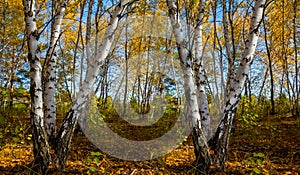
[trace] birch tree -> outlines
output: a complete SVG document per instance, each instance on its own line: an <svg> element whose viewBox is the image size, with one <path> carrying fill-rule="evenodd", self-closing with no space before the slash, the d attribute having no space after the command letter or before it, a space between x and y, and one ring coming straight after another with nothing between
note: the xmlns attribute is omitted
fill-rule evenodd
<svg viewBox="0 0 300 175"><path fill-rule="evenodd" d="M56 165L56 160L52 157L56 157L60 169L64 168L71 142L74 130L82 110L84 108L89 96L93 89L93 86L100 71L100 68L103 64L110 50L119 21L126 8L130 5L130 0L121 0L117 5L112 15L103 39L99 47L99 53L97 53L97 58L88 62L88 67L86 72L86 76L79 90L78 95L74 101L61 126L58 133L53 142L52 146L55 150L55 156L51 157L50 150L46 128L50 136L53 136L53 129L55 118L53 114L54 108L47 106L46 109L50 121L48 126L46 127L44 123L43 99L42 74L41 55L38 46L39 38L41 33L38 30L36 24L37 15L36 0L23 0L23 4L24 8L26 27L28 51L28 59L30 62L30 75L31 81L30 85L31 105L31 111L30 113L33 131L33 139L34 147L33 151L35 156L34 163L36 171L46 175L49 164ZM57 58L55 54L56 50L55 48L57 44L59 37L61 21L66 7L66 1L60 1L57 7L57 15L54 20L52 28L53 34L51 38L50 47L47 53L47 58L49 62L47 71L49 80L48 89L47 91L48 95L45 99L50 101L50 105L53 105L53 99L49 99L54 96L53 85L55 74L55 62Z"/></svg>
<svg viewBox="0 0 300 175"><path fill-rule="evenodd" d="M61 33L60 29L66 6L67 6L67 0L63 0L62 2L58 3L55 2L57 1L52 1L52 5L54 12L55 10L54 14L51 29L51 36L49 49L48 49L46 57L46 64L45 87L44 99L45 113L44 111L45 119L45 125L48 138L49 141L54 140L56 132L56 102L55 98L56 88L55 86L56 82L56 71L57 53L58 47L57 47Z"/></svg>
<svg viewBox="0 0 300 175"><path fill-rule="evenodd" d="M204 134L207 139L210 139L211 135L210 117L209 115L208 104L205 87L206 83L204 72L203 59L203 53L204 49L202 32L203 28L204 15L205 7L205 2L206 1L202 0L200 2L199 8L200 12L199 13L199 17L196 24L195 30L195 34L194 38L195 42L195 59L196 65L195 63L196 77L196 82L198 94L198 102L199 110L201 117L201 124L203 128Z"/></svg>
<svg viewBox="0 0 300 175"><path fill-rule="evenodd" d="M196 86L191 67L191 51L187 48L188 43L183 34L179 16L180 10L175 0L167 0L169 10L169 14L178 49L181 64L184 74L184 85L188 108L192 123L193 131L193 138L196 161L196 166L198 170L197 174L205 174L209 173L209 168L211 164L214 165L224 171L226 155L228 147L230 132L233 126L233 121L238 104L245 82L247 78L249 69L252 61L259 36L259 29L266 0L259 0L255 2L255 4L252 17L248 36L245 45L243 56L236 74L230 82L230 90L228 93L228 97L224 107L224 110L221 116L217 130L213 137L209 141L205 136L204 130L198 108L198 104L199 102L196 96Z"/></svg>
<svg viewBox="0 0 300 175"><path fill-rule="evenodd" d="M28 59L30 63L30 79L31 77L30 85L31 107L30 112L32 128L33 128L33 151L35 159L34 164L40 166L35 169L40 169L44 171L46 170L51 161L51 157L49 149L49 144L47 140L47 134L44 126L43 100L43 96L42 77L42 68L40 55L40 51L38 48L38 42L40 34L38 31L36 24L36 0L23 0L24 11L25 15L26 31L28 39L27 38L28 52Z"/></svg>
<svg viewBox="0 0 300 175"><path fill-rule="evenodd" d="M96 59L92 61L88 64L88 68L86 72L86 76L81 86L77 97L74 101L66 117L65 117L57 135L56 140L57 145L55 145L56 151L59 161L60 168L64 168L67 155L66 153L69 151L71 140L76 124L81 113L80 113L84 107L89 96L93 89L93 86L96 80L96 78L100 71L100 67L104 64L106 58L110 50L119 21L123 13L130 3L130 0L121 0L117 6L109 23L104 36L102 42L99 47L99 52Z"/></svg>
<svg viewBox="0 0 300 175"><path fill-rule="evenodd" d="M192 67L192 57L191 52L188 48L188 43L182 31L179 16L179 10L176 1L172 0L168 0L169 15L171 22L176 41L178 48L180 63L180 65L183 71L184 76L184 87L187 104L188 115L190 115L191 125L193 129L192 135L193 135L194 150L196 158L197 166L199 165L204 172L208 172L211 163L211 159L207 142L202 126L201 117L199 111L198 104L197 91L196 93L197 88L194 79L194 73Z"/></svg>

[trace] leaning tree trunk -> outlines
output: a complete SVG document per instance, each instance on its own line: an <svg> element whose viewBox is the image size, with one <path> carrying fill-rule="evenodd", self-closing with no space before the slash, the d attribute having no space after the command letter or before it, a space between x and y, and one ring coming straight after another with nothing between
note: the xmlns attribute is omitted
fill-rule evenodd
<svg viewBox="0 0 300 175"><path fill-rule="evenodd" d="M253 59L254 54L259 36L259 28L262 21L263 12L265 5L266 0L257 0L255 4L254 9L253 15L251 21L249 34L247 39L244 53L236 76L234 79L231 90L229 93L228 100L226 101L225 108L221 117L217 130L209 145L214 152L214 163L224 171L225 165L226 155L228 148L230 133L235 115L236 110L240 99L240 96L246 80L248 76L248 72Z"/></svg>
<svg viewBox="0 0 300 175"><path fill-rule="evenodd" d="M48 138L48 142L52 142L54 140L56 132L56 105L55 94L56 90L55 86L56 80L56 74L57 50L57 46L60 35L60 30L62 21L67 3L67 0L65 0L58 4L56 8L54 8L55 4L53 6L53 10L57 9L55 13L53 14L55 15L52 23L51 34L50 46L47 52L46 59L46 68L45 83L44 100L44 104L45 110L44 108L45 121L45 125ZM55 3L54 0L53 3Z"/></svg>
<svg viewBox="0 0 300 175"><path fill-rule="evenodd" d="M34 160L34 165L38 165L34 169L35 171L40 173L45 174L48 166L51 162L51 158L49 150L49 145L47 141L47 135L44 126L43 103L42 92L43 88L42 87L42 69L40 57L40 52L38 48L38 44L39 34L37 29L35 20L36 16L35 0L23 0L24 12L25 13L26 31L28 39L27 41L28 47L28 59L30 62L30 85L31 107L30 114L31 118L31 122L33 130L33 151L35 159Z"/></svg>
<svg viewBox="0 0 300 175"><path fill-rule="evenodd" d="M81 113L85 106L90 94L93 90L93 86L96 80L96 78L100 71L100 67L104 64L106 58L110 50L120 18L121 18L124 11L129 4L129 0L121 0L119 4L117 5L115 10L109 23L107 28L103 39L99 49L100 52L96 54L98 57L92 62L88 62L88 66L85 79L82 84L79 91L77 96L63 121L58 133L56 139L55 151L59 161L59 165L61 169L65 167L65 164L70 146L73 133L79 117ZM86 116L80 116L85 118Z"/></svg>

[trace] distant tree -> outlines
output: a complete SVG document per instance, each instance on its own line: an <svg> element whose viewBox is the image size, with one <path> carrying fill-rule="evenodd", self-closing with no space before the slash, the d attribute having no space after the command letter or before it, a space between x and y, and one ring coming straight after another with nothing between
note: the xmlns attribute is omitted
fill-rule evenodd
<svg viewBox="0 0 300 175"><path fill-rule="evenodd" d="M1 90L0 94L1 98L0 106L4 109L8 107L12 108L15 97L15 91L17 87L21 84L26 82L26 76L25 72L21 72L24 68L26 61L26 57L24 57L25 45L25 41L20 35L20 31L24 32L24 26L19 24L23 22L22 13L22 4L17 0L8 1L6 0L1 0L0 3L0 80L0 86ZM10 113L11 108L6 111Z"/></svg>

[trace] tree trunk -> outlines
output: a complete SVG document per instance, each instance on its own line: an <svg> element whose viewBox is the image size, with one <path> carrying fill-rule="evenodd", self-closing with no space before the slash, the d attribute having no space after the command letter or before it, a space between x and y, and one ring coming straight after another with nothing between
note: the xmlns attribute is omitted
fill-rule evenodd
<svg viewBox="0 0 300 175"><path fill-rule="evenodd" d="M55 11L51 29L51 35L50 46L47 52L46 59L46 69L47 69L45 77L45 83L44 102L45 110L44 108L45 121L45 125L48 138L49 143L50 142L54 140L56 133L56 102L55 98L56 86L55 88L56 80L56 75L57 49L58 51L57 46L60 35L60 30L62 21L67 3L67 1L66 0L56 5L54 1L53 2L53 11Z"/></svg>
<svg viewBox="0 0 300 175"><path fill-rule="evenodd" d="M290 84L289 69L289 65L285 45L286 44L285 41L285 0L282 0L282 31L281 30L282 38L282 60L284 60L284 64L283 68L286 78L286 85L287 91L289 102L289 113L292 108L292 99L290 89Z"/></svg>
<svg viewBox="0 0 300 175"><path fill-rule="evenodd" d="M34 170L40 173L45 174L48 166L51 162L51 158L49 150L49 145L47 140L47 136L44 125L43 101L42 92L43 91L42 84L42 69L40 57L40 52L38 46L39 33L37 29L35 20L36 16L35 0L23 0L24 11L25 15L26 29L26 33L28 38L27 42L28 46L28 59L30 62L30 85L31 107L30 112L32 128L33 128L33 151L35 159L33 163L35 164Z"/></svg>
<svg viewBox="0 0 300 175"><path fill-rule="evenodd" d="M199 113L197 93L196 92L196 86L194 82L193 72L192 67L192 56L190 52L187 47L188 44L183 35L178 16L178 7L174 0L168 0L167 3L169 10L169 15L171 22L177 45L179 54L181 68L182 68L184 76L184 87L187 104L187 114L190 115L191 122L191 126L193 129L192 133L194 145L194 150L196 157L196 167L198 171L195 173L207 174L211 163L211 159L207 142L204 132L202 128L201 118Z"/></svg>
<svg viewBox="0 0 300 175"><path fill-rule="evenodd" d="M257 104L260 104L262 96L263 91L265 84L268 74L268 69L267 69L264 74L264 76L262 84L260 88L259 95L258 96L258 100Z"/></svg>
<svg viewBox="0 0 300 175"><path fill-rule="evenodd" d="M125 87L124 91L123 108L123 115L121 116L126 116L127 114L126 115L127 102L128 86L128 79L129 79L128 75L128 71L129 67L128 62L129 57L128 50L128 41L129 43L128 38L128 18L126 18L125 35L125 54L124 52L125 56Z"/></svg>
<svg viewBox="0 0 300 175"><path fill-rule="evenodd" d="M64 168L70 146L73 133L79 117L87 117L85 116L80 116L82 111L85 107L87 101L88 101L90 93L92 92L93 88L96 78L100 71L100 67L104 64L106 58L110 50L119 21L124 11L127 7L129 3L129 0L122 0L116 7L109 24L107 28L103 39L99 49L100 53L97 53L98 57L92 62L88 62L88 67L85 79L82 84L78 93L77 97L73 103L67 115L63 121L56 138L55 150L59 161L59 165L60 169Z"/></svg>
<svg viewBox="0 0 300 175"><path fill-rule="evenodd" d="M270 52L268 44L267 31L265 23L265 21L263 18L263 26L265 34L264 35L265 41L265 45L267 53L268 60L268 64L270 75L271 90L270 88L271 95L271 114L274 115L275 113L275 107L274 90L274 83L273 72L272 61Z"/></svg>
<svg viewBox="0 0 300 175"><path fill-rule="evenodd" d="M200 8L200 13L196 28L195 29L195 37L194 35L195 43L195 60L196 64L195 68L196 76L196 82L198 94L198 105L201 118L201 123L205 137L208 141L210 139L211 135L210 117L209 113L208 104L205 87L206 82L203 63L203 53L204 49L203 42L203 38L202 33L204 16L205 2L204 0L201 0L199 10Z"/></svg>
<svg viewBox="0 0 300 175"><path fill-rule="evenodd" d="M76 88L77 90L76 83L76 71L77 55L77 51L79 47L78 47L80 39L82 39L82 21L84 13L85 6L86 2L86 0L82 0L84 1L80 4L81 12L80 10L79 27L76 39L75 47L74 51L73 64L73 70L72 87L73 97L75 100L76 96Z"/></svg>
<svg viewBox="0 0 300 175"><path fill-rule="evenodd" d="M298 73L299 72L298 67L298 60L297 41L297 32L296 28L297 24L296 18L297 20L297 0L294 0L293 3L294 16L293 19L293 35L294 47L294 51L295 69L295 83L296 81L295 88L296 95L295 108L295 114L296 116L299 115L299 90Z"/></svg>
<svg viewBox="0 0 300 175"><path fill-rule="evenodd" d="M227 153L229 141L230 133L238 104L243 87L248 76L248 72L250 68L251 62L252 64L254 54L259 36L259 29L261 22L264 8L266 0L257 0L255 4L250 26L250 30L246 41L246 45L244 53L238 69L236 77L235 77L232 86L231 84L231 89L225 105L225 108L222 115L216 132L213 138L209 142L210 147L214 152L214 164L222 170L224 170L225 166L226 155Z"/></svg>
<svg viewBox="0 0 300 175"><path fill-rule="evenodd" d="M225 46L227 57L228 62L227 71L227 78L225 94L225 100L227 100L229 95L232 88L231 85L233 84L234 78L234 56L235 55L231 54L230 47L231 49L229 38L229 33L227 16L229 13L227 9L227 4L226 0L222 0L223 11L222 18L223 29L225 42Z"/></svg>

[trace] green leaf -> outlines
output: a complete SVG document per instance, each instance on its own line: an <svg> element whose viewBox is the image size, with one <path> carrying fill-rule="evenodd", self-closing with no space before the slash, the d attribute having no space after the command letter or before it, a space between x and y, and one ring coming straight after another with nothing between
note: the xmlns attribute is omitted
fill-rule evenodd
<svg viewBox="0 0 300 175"><path fill-rule="evenodd" d="M254 157L253 159L251 156L250 161L251 159L251 165L254 165L255 163Z"/></svg>
<svg viewBox="0 0 300 175"><path fill-rule="evenodd" d="M20 141L19 140L19 138L17 137L13 137L13 141L16 142Z"/></svg>
<svg viewBox="0 0 300 175"><path fill-rule="evenodd" d="M258 157L262 158L266 156L262 153L255 153L254 151L253 155L254 157Z"/></svg>
<svg viewBox="0 0 300 175"><path fill-rule="evenodd" d="M93 159L93 162L97 164L98 162L99 164L99 159L97 157Z"/></svg>
<svg viewBox="0 0 300 175"><path fill-rule="evenodd" d="M89 169L89 171L94 172L96 171L96 168L94 166L90 166Z"/></svg>
<svg viewBox="0 0 300 175"><path fill-rule="evenodd" d="M18 124L15 128L14 134L18 133L20 128L20 126Z"/></svg>
<svg viewBox="0 0 300 175"><path fill-rule="evenodd" d="M100 163L99 158L98 159L97 157L93 159L93 161L98 167Z"/></svg>
<svg viewBox="0 0 300 175"><path fill-rule="evenodd" d="M263 160L259 159L258 158L257 163L260 167L262 165L262 161Z"/></svg>
<svg viewBox="0 0 300 175"><path fill-rule="evenodd" d="M253 171L254 172L257 174L260 174L261 172L258 168L254 168Z"/></svg>
<svg viewBox="0 0 300 175"><path fill-rule="evenodd" d="M98 156L102 155L101 152L91 152L91 155L94 156Z"/></svg>

